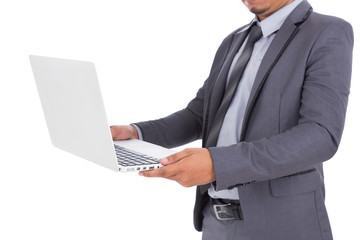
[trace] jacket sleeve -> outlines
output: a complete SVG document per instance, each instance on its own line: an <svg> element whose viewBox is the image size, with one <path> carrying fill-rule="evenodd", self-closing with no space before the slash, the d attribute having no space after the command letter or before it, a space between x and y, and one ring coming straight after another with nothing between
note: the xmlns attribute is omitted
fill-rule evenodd
<svg viewBox="0 0 360 240"><path fill-rule="evenodd" d="M201 118L198 112L194 112L188 107L165 117L160 119L143 122L133 124L140 128L142 134L143 140L159 145L163 146L167 148L171 148L182 145L200 138L202 126L201 122L202 122Z"/></svg>
<svg viewBox="0 0 360 240"><path fill-rule="evenodd" d="M263 181L289 175L313 168L318 164L330 159L336 152L339 145L344 125L350 85L353 42L353 34L351 25L341 20L330 24L320 33L309 55L303 87L300 111L300 118L296 126L280 134L250 142L242 142L226 147L219 147L209 148L214 164L216 179L216 190L221 190L241 184L256 181ZM225 165L221 159L226 159Z"/></svg>

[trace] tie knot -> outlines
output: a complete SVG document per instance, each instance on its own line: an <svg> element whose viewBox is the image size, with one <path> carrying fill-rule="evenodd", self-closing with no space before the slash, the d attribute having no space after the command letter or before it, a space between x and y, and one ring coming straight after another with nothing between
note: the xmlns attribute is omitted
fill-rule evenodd
<svg viewBox="0 0 360 240"><path fill-rule="evenodd" d="M253 25L251 28L249 35L248 42L254 43L259 40L262 36L262 32L261 27L257 26L258 25Z"/></svg>

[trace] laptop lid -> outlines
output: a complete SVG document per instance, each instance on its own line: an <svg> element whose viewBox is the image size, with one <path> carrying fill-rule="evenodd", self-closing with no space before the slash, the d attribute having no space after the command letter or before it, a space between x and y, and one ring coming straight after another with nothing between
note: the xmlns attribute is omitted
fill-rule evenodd
<svg viewBox="0 0 360 240"><path fill-rule="evenodd" d="M94 64L90 62L61 59L37 56L31 55L30 60L49 132L51 140L54 146L88 160L113 170L119 171L114 149L112 138L106 117L105 110L98 82Z"/></svg>

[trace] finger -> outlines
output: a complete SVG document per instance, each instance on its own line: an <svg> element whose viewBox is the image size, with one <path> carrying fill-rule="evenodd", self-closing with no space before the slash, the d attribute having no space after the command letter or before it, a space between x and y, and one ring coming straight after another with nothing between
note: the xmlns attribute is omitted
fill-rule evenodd
<svg viewBox="0 0 360 240"><path fill-rule="evenodd" d="M131 126L119 125L117 126L111 126L110 128L111 134L113 138L113 140L123 140L131 138L134 134L132 129Z"/></svg>
<svg viewBox="0 0 360 240"><path fill-rule="evenodd" d="M139 172L140 177L141 176L148 177L159 177L178 182L181 185L185 187L189 187L192 186L182 180L181 175L181 171L177 163L173 165L168 166L158 169L149 171Z"/></svg>
<svg viewBox="0 0 360 240"><path fill-rule="evenodd" d="M113 139L115 139L116 135L117 137L116 131L117 133L115 126L110 126L110 128L111 134Z"/></svg>
<svg viewBox="0 0 360 240"><path fill-rule="evenodd" d="M119 137L122 132L123 132L122 129L124 127L120 126L110 126L111 136L112 134L113 140L120 140Z"/></svg>
<svg viewBox="0 0 360 240"><path fill-rule="evenodd" d="M163 167L158 169L147 171L143 171L139 172L140 177L141 176L148 177L159 177L168 179L173 180L176 174L177 174L176 169L171 166L166 166L168 167Z"/></svg>
<svg viewBox="0 0 360 240"><path fill-rule="evenodd" d="M160 163L164 165L164 166L173 164L192 154L190 150L189 152L189 149L186 149L182 151L169 156L164 158L160 159Z"/></svg>

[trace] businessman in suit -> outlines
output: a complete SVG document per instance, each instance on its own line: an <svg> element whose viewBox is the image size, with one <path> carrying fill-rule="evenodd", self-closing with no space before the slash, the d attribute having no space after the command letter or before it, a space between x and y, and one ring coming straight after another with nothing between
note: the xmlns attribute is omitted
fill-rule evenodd
<svg viewBox="0 0 360 240"><path fill-rule="evenodd" d="M187 149L161 160L164 167L153 171L139 172L144 177L161 177L174 180L186 187L197 186L194 220L195 229L203 232L203 240L221 239L280 240L332 240L331 229L324 202L325 194L322 163L334 155L339 145L343 129L350 85L352 60L353 34L350 24L338 18L314 13L307 0L241 0L256 17L251 23L238 29L225 38L215 56L209 76L187 107L165 118L123 126L112 126L111 131L114 139L138 138L168 147L174 147L202 138L203 148Z"/></svg>

